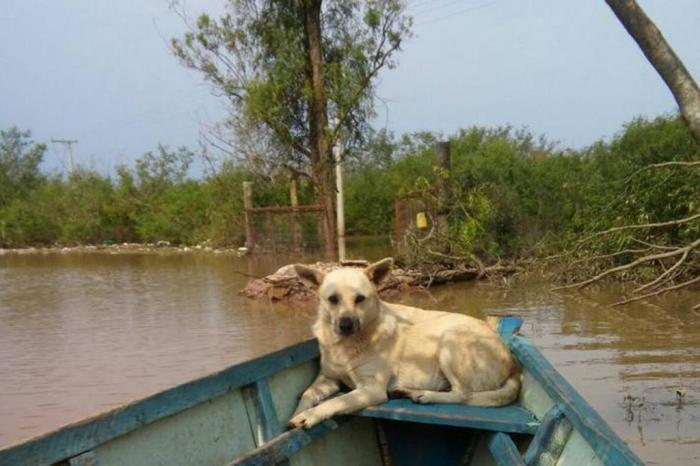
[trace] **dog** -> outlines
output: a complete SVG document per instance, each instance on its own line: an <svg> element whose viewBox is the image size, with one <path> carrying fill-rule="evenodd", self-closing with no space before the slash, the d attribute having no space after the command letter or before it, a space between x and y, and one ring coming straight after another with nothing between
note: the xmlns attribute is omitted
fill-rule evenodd
<svg viewBox="0 0 700 466"><path fill-rule="evenodd" d="M376 286L390 273L393 263L392 258L386 258L362 270L358 268L341 268L327 273L302 265L293 266L302 282L319 289L319 315L312 329L319 343L321 360L320 373L313 383L303 393L288 426L309 428L333 416L350 413L385 402L390 395L410 398L417 403L463 403L478 406L499 406L509 404L517 398L521 386L520 372L509 351L496 332L485 321L459 314L427 310L381 301ZM343 385L352 390L335 397Z"/></svg>

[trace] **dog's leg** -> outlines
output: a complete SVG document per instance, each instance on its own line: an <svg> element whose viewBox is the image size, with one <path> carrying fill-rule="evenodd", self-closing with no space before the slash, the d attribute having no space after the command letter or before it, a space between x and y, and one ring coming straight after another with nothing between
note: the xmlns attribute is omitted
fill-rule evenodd
<svg viewBox="0 0 700 466"><path fill-rule="evenodd" d="M403 396L409 398L413 401L420 404L439 403L461 403L466 402L471 391L465 384L462 374L469 373L473 370L470 358L459 357L467 340L467 339L456 331L447 331L442 339L438 357L440 370L451 386L449 391L406 389L400 391Z"/></svg>
<svg viewBox="0 0 700 466"><path fill-rule="evenodd" d="M455 390L446 391L446 392L441 391L419 390L404 390L405 396L417 403L423 404L438 403L460 403L466 400L465 396L462 392Z"/></svg>
<svg viewBox="0 0 700 466"><path fill-rule="evenodd" d="M417 403L464 403L476 406L500 406L510 403L517 397L520 386L519 373L512 371L512 360L499 340L473 338L467 330L455 329L445 333L442 339L439 357L439 368L450 384L451 390L446 392L423 390L408 390L405 394ZM470 349L468 354L463 353L465 347ZM505 371L511 371L510 375Z"/></svg>
<svg viewBox="0 0 700 466"><path fill-rule="evenodd" d="M338 381L327 377L322 374L320 374L311 385L305 390L300 399L293 416L312 407L317 405L324 400L338 392L340 389L340 385Z"/></svg>
<svg viewBox="0 0 700 466"><path fill-rule="evenodd" d="M376 384L378 385L362 386L348 393L326 401L314 407L299 413L292 418L287 425L291 428L298 427L310 428L322 421L336 415L352 413L366 407L378 404L387 400L386 385Z"/></svg>

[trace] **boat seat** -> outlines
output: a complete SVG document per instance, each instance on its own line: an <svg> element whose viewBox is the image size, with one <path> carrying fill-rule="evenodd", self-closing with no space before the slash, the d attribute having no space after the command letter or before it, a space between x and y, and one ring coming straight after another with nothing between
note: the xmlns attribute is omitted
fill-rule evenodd
<svg viewBox="0 0 700 466"><path fill-rule="evenodd" d="M408 399L392 399L380 405L364 409L355 414L359 416L411 422L454 426L509 433L525 433L532 434L536 431L540 424L533 414L516 404L499 407L478 407L459 404L417 404Z"/></svg>

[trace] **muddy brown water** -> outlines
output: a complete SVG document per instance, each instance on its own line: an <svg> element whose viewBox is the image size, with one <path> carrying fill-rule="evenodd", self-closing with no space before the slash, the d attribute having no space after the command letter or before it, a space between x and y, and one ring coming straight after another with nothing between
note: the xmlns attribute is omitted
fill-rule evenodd
<svg viewBox="0 0 700 466"><path fill-rule="evenodd" d="M255 261L229 254L196 253L56 253L0 256L0 446L8 445L123 404L309 337L314 311L310 306L288 306L248 301L237 293L250 275L262 275L294 259L287 257L266 257ZM406 294L394 299L422 307L455 311L480 316L495 310L517 312L525 318L524 332L532 338L548 358L645 462L652 464L700 464L700 316L689 309L700 300L699 292L687 292L652 305L640 304L614 310L604 305L619 299L622 289L613 286L577 294L551 294L546 283L531 277L506 287L486 282L449 285L431 291ZM352 255L378 259L384 255L385 243L348 245ZM677 391L686 392L679 405Z"/></svg>

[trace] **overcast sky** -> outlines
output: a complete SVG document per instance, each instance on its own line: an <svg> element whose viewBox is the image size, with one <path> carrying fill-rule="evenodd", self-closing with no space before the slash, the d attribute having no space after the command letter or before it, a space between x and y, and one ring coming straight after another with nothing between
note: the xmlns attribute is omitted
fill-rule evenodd
<svg viewBox="0 0 700 466"><path fill-rule="evenodd" d="M384 103L379 103L376 125L399 133L424 129L448 133L473 125L523 125L567 146L580 147L617 133L624 122L637 115L653 116L677 109L671 94L602 0L410 0L409 7L415 19L414 38L405 43L397 68L383 73L377 90ZM222 118L226 110L198 74L181 66L168 50L167 39L184 33L183 21L169 10L167 0L3 0L0 15L0 129L14 125L33 132L34 140L48 142L52 138L79 139L75 150L78 163L108 174L118 163L128 163L159 143L196 147L201 124ZM639 0L695 77L700 76L700 0ZM50 143L45 166L48 170L65 168L63 147ZM222 11L222 0L189 0L190 13Z"/></svg>

